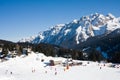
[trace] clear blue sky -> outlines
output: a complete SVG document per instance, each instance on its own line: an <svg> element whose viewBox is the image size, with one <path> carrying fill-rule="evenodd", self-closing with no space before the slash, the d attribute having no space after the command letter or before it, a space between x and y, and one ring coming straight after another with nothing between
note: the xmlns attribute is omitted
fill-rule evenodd
<svg viewBox="0 0 120 80"><path fill-rule="evenodd" d="M88 15L94 13L100 13L105 15L109 13L111 13L117 17L119 17L120 15L120 0L0 0L0 39L8 40L13 41L17 41L23 38L38 34L38 32L46 30L50 27L56 25L56 24L67 23L75 19L79 19L82 16Z"/></svg>

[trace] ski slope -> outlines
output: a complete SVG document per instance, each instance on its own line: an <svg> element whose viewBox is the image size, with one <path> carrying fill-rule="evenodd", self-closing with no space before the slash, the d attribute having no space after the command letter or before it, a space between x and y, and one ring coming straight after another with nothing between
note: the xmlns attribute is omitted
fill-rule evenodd
<svg viewBox="0 0 120 80"><path fill-rule="evenodd" d="M23 56L18 57L11 59L8 61L4 62L0 62L0 80L120 80L120 68L111 68L106 66L100 66L102 65L101 63L99 67L97 62L91 62L88 64L87 65L87 61L80 61L84 63L82 65L69 67L68 71L65 67L64 67L60 65L52 66L46 66L44 63L50 62L48 61L52 59L55 60L62 60L63 62L67 59L63 58L59 58L47 57L40 53L38 54L32 53L28 55L29 56L23 58ZM43 62L41 62L41 58L42 59L46 60ZM101 67L101 69L99 68Z"/></svg>

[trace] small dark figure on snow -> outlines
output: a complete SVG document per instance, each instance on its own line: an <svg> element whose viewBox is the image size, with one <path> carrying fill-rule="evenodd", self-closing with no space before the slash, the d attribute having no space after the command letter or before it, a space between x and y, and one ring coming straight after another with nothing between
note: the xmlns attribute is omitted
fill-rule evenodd
<svg viewBox="0 0 120 80"><path fill-rule="evenodd" d="M11 75L14 73L10 72Z"/></svg>
<svg viewBox="0 0 120 80"><path fill-rule="evenodd" d="M44 72L47 74L47 71Z"/></svg>
<svg viewBox="0 0 120 80"><path fill-rule="evenodd" d="M32 73L36 72L35 71L34 67L33 69L32 67Z"/></svg>
<svg viewBox="0 0 120 80"><path fill-rule="evenodd" d="M57 75L57 72L55 72L55 75Z"/></svg>
<svg viewBox="0 0 120 80"><path fill-rule="evenodd" d="M55 72L57 70L55 67Z"/></svg>

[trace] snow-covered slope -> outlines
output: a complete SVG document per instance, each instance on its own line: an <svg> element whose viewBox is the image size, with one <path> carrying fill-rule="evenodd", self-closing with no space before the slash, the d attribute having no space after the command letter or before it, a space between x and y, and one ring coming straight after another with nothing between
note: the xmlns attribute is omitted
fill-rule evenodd
<svg viewBox="0 0 120 80"><path fill-rule="evenodd" d="M81 17L80 20L74 20L71 22L67 24L63 24L57 25L50 29L46 31L39 33L38 36L32 37L27 39L23 39L18 42L22 42L39 43L41 42L46 43L53 44L63 46L67 46L65 47L72 45L80 44L82 42L86 41L89 37L94 36L105 34L107 33L107 34L119 28L120 28L120 18L116 18L116 17L109 13L108 15L104 15L96 13L94 14L93 14L86 16Z"/></svg>
<svg viewBox="0 0 120 80"><path fill-rule="evenodd" d="M67 69L66 71L65 67L58 65L50 67L52 66L48 66L46 68L44 63L48 63L47 62L52 59L55 60L60 60L64 61L67 59L61 58L47 57L40 53L38 54L32 53L28 56L24 58L20 57L13 58L8 61L4 62L0 62L0 80L119 80L120 78L119 73L120 75L120 69L118 68L111 68L106 66L109 65L111 64L107 64L104 67L102 63L98 65L98 63L96 62L89 62L89 64L87 64L87 61L79 61L83 63L83 65L69 67L68 71ZM41 58L42 59L46 60L43 62L41 62ZM55 74L56 73L58 74Z"/></svg>

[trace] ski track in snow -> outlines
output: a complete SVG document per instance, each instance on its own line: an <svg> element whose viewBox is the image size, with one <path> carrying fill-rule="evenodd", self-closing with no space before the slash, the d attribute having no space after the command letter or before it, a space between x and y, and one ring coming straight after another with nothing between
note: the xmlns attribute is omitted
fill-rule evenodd
<svg viewBox="0 0 120 80"><path fill-rule="evenodd" d="M67 60L63 58L59 58L47 57L40 53L41 54L39 54L32 53L28 55L30 56L24 57L26 58L18 57L14 58L9 60L10 61L2 62L0 64L0 80L120 80L120 68L114 68L106 67L101 67L103 69L100 69L100 65L99 67L97 62L90 62L90 64L87 64L87 61L80 61L83 62L83 65L75 66L70 67L68 70L65 70L65 67L58 65L50 67L52 66L48 66L46 68L44 62L47 62L52 59L55 60L60 60L64 61ZM41 62L41 58L42 59L46 60L43 62ZM56 71L57 73L55 76Z"/></svg>

